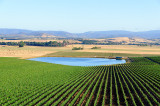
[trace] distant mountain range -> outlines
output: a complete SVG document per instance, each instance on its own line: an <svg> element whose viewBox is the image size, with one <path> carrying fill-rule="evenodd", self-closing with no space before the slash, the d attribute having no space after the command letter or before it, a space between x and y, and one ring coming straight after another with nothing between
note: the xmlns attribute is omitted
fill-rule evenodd
<svg viewBox="0 0 160 106"><path fill-rule="evenodd" d="M135 32L120 30L104 31L91 31L83 33L71 33L63 31L34 31L30 30L16 29L8 29L0 28L0 37L11 38L26 38L43 37L55 37L59 38L57 37L72 38L106 38L123 37L130 37L128 38L136 37L148 39L160 39L160 30L155 30L139 32Z"/></svg>

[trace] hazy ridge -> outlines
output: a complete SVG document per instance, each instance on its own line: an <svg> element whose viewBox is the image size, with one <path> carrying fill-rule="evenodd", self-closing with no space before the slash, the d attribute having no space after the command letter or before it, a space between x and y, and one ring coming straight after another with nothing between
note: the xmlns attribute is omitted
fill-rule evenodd
<svg viewBox="0 0 160 106"><path fill-rule="evenodd" d="M21 29L8 29L0 28L0 37L11 38L23 38L40 37L46 36L49 37L57 37L74 38L106 38L123 37L127 37L131 38L134 37L138 37L148 39L159 39L160 37L160 30L155 30L139 32L135 32L122 30L118 30L104 31L92 31L81 33L72 33L64 31L36 31Z"/></svg>

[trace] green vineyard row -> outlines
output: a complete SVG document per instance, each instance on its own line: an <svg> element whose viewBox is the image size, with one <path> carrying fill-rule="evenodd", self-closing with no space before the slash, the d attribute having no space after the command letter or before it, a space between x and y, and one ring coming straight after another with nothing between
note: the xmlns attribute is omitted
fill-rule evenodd
<svg viewBox="0 0 160 106"><path fill-rule="evenodd" d="M123 105L130 106L128 105L139 106L156 106L160 105L160 57L129 57L131 63L120 64L116 65L84 67L58 65L54 64L37 62L26 60L22 60L15 58L0 58L1 62L0 63L0 105L9 105L16 106L20 105L24 106L27 105L32 106L36 105L38 106L47 105L45 106L52 105L54 106L59 105L67 105L71 106L76 105L86 105L95 106L116 105L118 106Z"/></svg>

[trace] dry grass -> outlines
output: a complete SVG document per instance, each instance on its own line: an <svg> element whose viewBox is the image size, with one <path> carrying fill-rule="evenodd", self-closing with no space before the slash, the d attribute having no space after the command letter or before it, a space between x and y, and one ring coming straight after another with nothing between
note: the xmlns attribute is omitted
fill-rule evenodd
<svg viewBox="0 0 160 106"><path fill-rule="evenodd" d="M16 46L0 46L0 57L15 57L26 58L39 57L49 53L53 53L57 51L52 50L52 48L36 47L26 46L22 48L20 48Z"/></svg>
<svg viewBox="0 0 160 106"><path fill-rule="evenodd" d="M141 38L133 37L135 38L121 37L114 37L116 38L112 38L100 39L89 39L91 40L95 40L99 42L107 42L105 41L109 42L107 41L116 42L126 42L126 44L130 43L134 44L138 44L142 42L154 43L158 43L160 41L157 39L153 40L155 41Z"/></svg>
<svg viewBox="0 0 160 106"><path fill-rule="evenodd" d="M133 45L80 45L76 44L78 45L69 45L65 47L42 47L30 46L26 46L22 48L20 48L16 46L0 46L0 57L16 57L25 58L40 57L49 54L59 53L63 52L63 54L67 53L72 52L72 53L71 57L74 53L84 53L84 55L86 55L85 53L108 53L123 54L127 54L128 57L128 54L131 54L131 57L133 54L144 55L160 55L160 46L155 46L151 47L149 46L141 47ZM84 47L84 50L72 50L72 47ZM100 47L102 48L100 49L94 49L96 50L90 49L95 46Z"/></svg>

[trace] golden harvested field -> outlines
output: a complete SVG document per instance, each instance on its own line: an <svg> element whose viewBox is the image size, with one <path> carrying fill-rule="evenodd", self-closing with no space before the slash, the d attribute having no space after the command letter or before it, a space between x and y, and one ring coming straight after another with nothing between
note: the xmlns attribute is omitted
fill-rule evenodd
<svg viewBox="0 0 160 106"><path fill-rule="evenodd" d="M95 40L99 42L104 42L108 41L115 42L125 42L125 44L130 44L128 43L134 44L138 44L142 42L154 43L158 43L159 41L159 39L155 39L153 40L152 38L152 40L141 38L133 37L135 38L123 37L114 37L116 38L112 38L100 39L89 39L91 40Z"/></svg>
<svg viewBox="0 0 160 106"><path fill-rule="evenodd" d="M118 55L119 54L124 54L121 56L151 56L160 55L160 46L155 46L149 47L151 46L146 46L142 47L134 45L82 45L76 44L78 45L69 45L65 47L45 47L31 46L27 46L20 48L16 46L0 46L0 57L12 57L29 58L35 57L48 56L61 56L78 57L80 54L80 57L87 57L100 56L104 56L105 54L115 54L114 56ZM72 50L73 47L84 47L84 50ZM95 46L100 47L102 48L100 49L90 49ZM92 55L89 54L92 53ZM105 55L107 56L109 55ZM77 55L74 55L75 54Z"/></svg>

